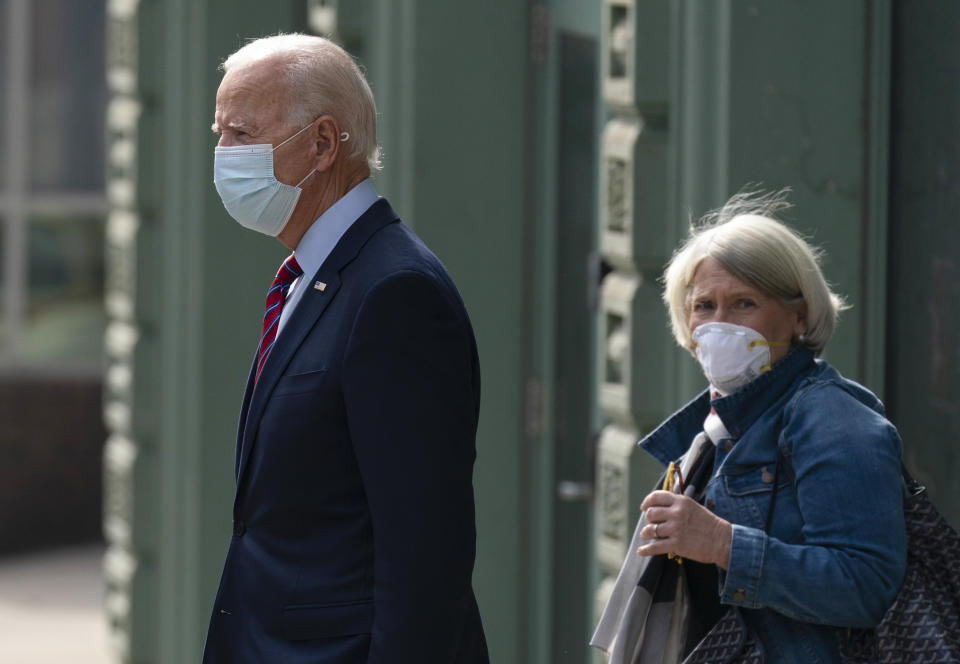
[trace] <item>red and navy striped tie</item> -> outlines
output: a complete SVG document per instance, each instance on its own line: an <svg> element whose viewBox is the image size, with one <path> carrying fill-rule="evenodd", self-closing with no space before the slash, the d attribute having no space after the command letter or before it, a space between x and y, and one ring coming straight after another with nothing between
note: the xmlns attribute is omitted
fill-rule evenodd
<svg viewBox="0 0 960 664"><path fill-rule="evenodd" d="M282 307L287 293L293 281L303 274L303 272L292 253L284 262L278 271L266 296L265 311L263 322L262 334L257 353L257 365L255 383L259 378L262 369L275 341Z"/></svg>

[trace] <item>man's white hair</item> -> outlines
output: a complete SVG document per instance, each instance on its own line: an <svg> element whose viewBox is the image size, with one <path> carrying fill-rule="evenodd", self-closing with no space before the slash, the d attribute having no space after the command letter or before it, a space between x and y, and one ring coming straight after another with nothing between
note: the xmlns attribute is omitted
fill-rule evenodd
<svg viewBox="0 0 960 664"><path fill-rule="evenodd" d="M351 56L339 46L326 38L297 33L265 37L251 41L229 56L222 65L225 74L232 69L261 61L276 59L282 63L289 102L286 117L291 128L302 128L323 114L334 116L342 130L349 133L349 159L365 159L371 171L376 172L381 168L380 151L376 137L376 107L372 92L361 70Z"/></svg>
<svg viewBox="0 0 960 664"><path fill-rule="evenodd" d="M820 269L820 252L787 226L774 218L776 213L790 206L786 199L788 188L769 194L742 192L735 195L721 208L704 216L698 225L691 227L689 237L673 256L664 273L664 301L669 309L673 334L678 344L692 352L694 347L689 328L689 318L691 311L691 287L697 268L705 257L712 257L730 274L767 295L778 299L787 307L796 309L805 304L807 329L802 338L793 339L792 344L805 346L819 356L832 335L838 313L847 307L841 297L831 291Z"/></svg>

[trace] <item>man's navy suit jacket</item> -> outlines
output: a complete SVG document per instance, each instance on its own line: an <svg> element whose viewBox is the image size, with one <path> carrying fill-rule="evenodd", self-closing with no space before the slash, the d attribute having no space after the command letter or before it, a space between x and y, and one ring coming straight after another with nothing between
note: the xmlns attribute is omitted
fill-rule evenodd
<svg viewBox="0 0 960 664"><path fill-rule="evenodd" d="M387 202L381 198L349 229L308 284L303 296L280 332L255 387L250 373L241 411L237 445L234 529L213 610L204 653L205 664L266 663L445 663L485 664L489 658L471 582L475 553L475 522L472 480L480 391L476 344L465 307L445 267L399 219Z"/></svg>

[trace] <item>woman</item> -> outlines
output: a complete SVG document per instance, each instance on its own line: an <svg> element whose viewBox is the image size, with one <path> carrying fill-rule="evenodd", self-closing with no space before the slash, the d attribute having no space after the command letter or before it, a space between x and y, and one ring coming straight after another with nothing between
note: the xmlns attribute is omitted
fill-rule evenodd
<svg viewBox="0 0 960 664"><path fill-rule="evenodd" d="M665 269L665 296L676 341L697 357L711 386L639 443L664 465L686 454L693 440L716 449L702 504L685 495L661 490L651 492L641 504L646 522L639 534L648 541L636 552L644 556L668 553L715 566L717 583L706 597L738 608L763 643L769 662L806 664L839 661L837 628L875 627L895 597L903 577L906 553L900 473L901 443L896 430L884 416L882 403L867 389L845 378L819 357L830 338L843 301L830 291L819 267L817 254L805 241L771 216L786 205L782 193L763 197L740 193L692 233ZM695 606L705 595L702 588L692 594Z"/></svg>

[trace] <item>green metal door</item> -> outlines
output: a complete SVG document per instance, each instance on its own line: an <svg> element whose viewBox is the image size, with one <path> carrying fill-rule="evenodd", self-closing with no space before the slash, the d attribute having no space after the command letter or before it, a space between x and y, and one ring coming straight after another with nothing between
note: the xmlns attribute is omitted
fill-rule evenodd
<svg viewBox="0 0 960 664"><path fill-rule="evenodd" d="M586 661L591 616L591 509L593 490L593 452L595 387L593 353L596 292L596 163L601 122L599 96L599 44L600 14L594 3L559 0L546 4L533 4L530 15L532 94L529 127L533 158L534 192L532 197L533 237L530 243L531 286L530 359L527 388L527 433L535 447L533 508L535 536L529 561L533 592L529 661L558 663Z"/></svg>
<svg viewBox="0 0 960 664"><path fill-rule="evenodd" d="M939 509L955 527L960 527L960 453L956 444L960 434L960 223L960 191L957 174L960 167L960 90L955 82L960 63L960 6L956 3L895 3L893 25L893 74L891 86L891 139L889 292L887 409L903 438L905 458L910 469L928 488Z"/></svg>

